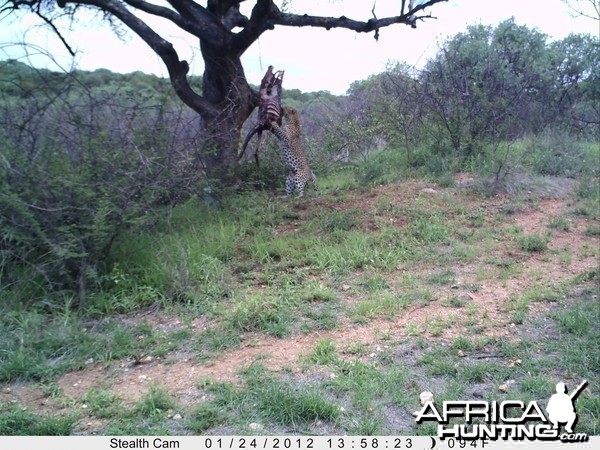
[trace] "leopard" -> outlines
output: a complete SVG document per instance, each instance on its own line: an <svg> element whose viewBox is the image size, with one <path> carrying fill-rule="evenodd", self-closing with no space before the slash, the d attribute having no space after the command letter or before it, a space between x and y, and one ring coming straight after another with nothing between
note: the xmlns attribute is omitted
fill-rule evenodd
<svg viewBox="0 0 600 450"><path fill-rule="evenodd" d="M297 110L288 106L283 106L282 111L283 125L279 126L275 120L271 122L271 132L276 135L280 142L282 157L283 161L288 167L290 171L286 179L286 195L289 197L293 195L294 191L298 192L299 197L303 197L305 192L305 187L311 181L317 191L316 177L309 167L306 155L303 148L301 140L301 129L300 116Z"/></svg>

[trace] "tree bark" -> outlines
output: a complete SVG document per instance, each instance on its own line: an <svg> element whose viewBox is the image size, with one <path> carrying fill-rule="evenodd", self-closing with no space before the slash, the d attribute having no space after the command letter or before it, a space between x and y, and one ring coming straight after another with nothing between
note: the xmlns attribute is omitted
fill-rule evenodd
<svg viewBox="0 0 600 450"><path fill-rule="evenodd" d="M244 123L258 104L258 94L248 85L240 59L234 52L224 54L222 49L216 48L208 43L201 41L201 49L205 64L205 71L203 77L203 97L213 107L199 111L208 136L203 153L203 159L208 176L226 181L231 180L234 176L233 171L238 162L237 153L241 135L241 130Z"/></svg>

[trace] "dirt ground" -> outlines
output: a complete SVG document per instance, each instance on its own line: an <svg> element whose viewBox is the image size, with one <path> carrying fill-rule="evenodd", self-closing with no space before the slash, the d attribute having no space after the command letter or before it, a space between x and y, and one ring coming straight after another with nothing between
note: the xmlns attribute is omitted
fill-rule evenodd
<svg viewBox="0 0 600 450"><path fill-rule="evenodd" d="M365 325L358 325L345 318L335 330L295 335L281 339L258 334L246 334L240 346L223 352L215 359L201 363L192 355L179 351L161 358L146 358L135 364L131 360L107 364L90 362L86 370L68 373L58 379L57 384L63 390L60 399L54 399L43 386L32 384L15 384L3 388L0 394L0 402L16 403L37 412L55 413L73 407L84 408L82 400L87 392L94 387L111 390L130 405L145 394L153 382L165 386L182 405L192 404L202 401L202 392L196 387L199 380L209 376L212 380L240 382L237 372L258 360L272 371L290 370L295 373L302 370L299 360L310 352L322 338L331 339L341 351L353 344L360 343L370 350L371 357L382 351L390 340L396 340L407 336L407 326L423 326L432 318L449 316L449 309L439 301L433 301L427 304L411 306L392 319L374 318ZM552 230L547 252L519 254L517 260L523 266L517 274L504 281L493 277L478 281L476 264L456 265L453 269L456 274L455 286L435 288L435 299L445 299L457 292L456 286L478 283L478 290L462 294L468 302L477 305L480 321L486 320L486 334L511 338L515 324L511 323L512 313L507 311L506 304L512 296L524 293L533 285L555 285L570 279L575 275L597 267L598 261L594 253L585 250L591 246L598 246L598 237L586 235L586 229L590 224L586 217L569 215L570 231ZM550 219L565 216L571 206L572 198L542 198L536 206L531 205L509 216L515 227L521 227L524 233L547 233ZM383 195L392 202L402 204L405 193L402 185L389 185L376 188L369 194L337 208L359 208L367 212L372 210L374 202ZM126 319L132 321L143 320L162 330L173 330L184 326L182 322L158 310ZM427 338L444 341L467 331L463 321L457 320L454 324L446 327L439 335ZM475 206L491 214L508 201L502 197L494 198L473 200ZM101 424L90 416L81 420L80 432L87 434L101 428ZM440 190L418 183L410 186L419 195L426 197L440 195ZM341 302L356 302L357 293L342 287L337 295ZM279 226L279 233L295 232L300 219ZM530 313L542 313L547 306L544 302L531 303ZM515 256L507 247L488 257L511 258ZM573 255L569 262L561 261L556 254L567 250ZM200 333L206 326L206 320L198 319L192 324ZM468 177L461 173L458 180L459 186ZM436 267L422 267L418 270L427 273ZM73 399L72 405L63 398ZM373 226L377 226L377 219L373 218Z"/></svg>

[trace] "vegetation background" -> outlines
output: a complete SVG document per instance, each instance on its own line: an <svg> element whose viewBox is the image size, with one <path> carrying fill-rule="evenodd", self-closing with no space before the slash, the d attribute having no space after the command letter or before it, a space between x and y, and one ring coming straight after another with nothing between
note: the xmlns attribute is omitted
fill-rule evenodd
<svg viewBox="0 0 600 450"><path fill-rule="evenodd" d="M251 334L279 338L362 325L382 316L396 317L409 307L439 300L433 285L453 287L456 262L479 264L496 224L486 222L473 202L508 198L501 212L504 218L548 197L572 198L572 214L590 221L583 234L589 241L584 259L597 256L600 153L600 54L596 37L575 34L551 43L543 33L508 20L495 27L476 25L449 39L420 72L397 61L382 73L353 84L346 96L284 89L284 103L301 111L305 148L322 193L300 200L278 200L286 173L274 138L261 151L261 168L242 160L234 187L207 177L200 146L206 139L197 115L180 104L166 80L140 73L121 75L107 71L59 73L35 69L15 60L0 63L0 383L42 383L47 396L61 398L65 414L56 419L0 400L0 434L65 434L82 431L81 403L101 422L100 432L119 434L229 432L248 432L248 422L256 420L270 432L346 432L365 434L388 432L398 426L371 411L392 394L393 408L405 410L411 403L392 388L404 384L411 393L410 373L382 357L376 365L360 361L369 352L360 344L346 353L359 357L352 364L340 356L336 342L324 338L302 362L341 374L316 384L292 382L290 373L279 378L255 361L241 372L242 388L205 379L197 387L210 401L195 402L191 413L178 403L164 386L153 385L135 405L126 405L108 388L88 390L84 399L72 400L57 388L58 377L100 362L103 368L188 352L201 362L245 343ZM524 324L530 302L568 297L587 298L552 318L572 334L557 354L584 345L587 360L566 362L565 372L598 381L597 292L598 268L586 267L568 283L550 288L542 283L509 304L511 323ZM428 345L414 325L407 324L409 340L389 346L413 345L419 368L429 377L445 375L457 378L440 388L444 396L465 394L457 379L476 383L505 381L512 373L493 363L469 365L467 373L437 344ZM440 189L455 189L459 174L467 174L458 206L441 196L429 204L402 205L390 192L425 183ZM487 346L507 359L536 345L495 339L492 332L487 340L453 337L453 351L478 351ZM549 235L513 229L503 236L528 256L548 251ZM552 375L531 370L540 362L532 357L521 381L522 395L550 395ZM159 311L187 325L162 331L141 320L128 320L146 311ZM597 434L600 405L597 394L585 397L585 431ZM485 260L509 280L519 258ZM569 232L572 216L555 216L550 229ZM355 290L359 302L345 308L340 301L341 293ZM370 226L377 217L404 222L402 233L389 224ZM413 273L396 286L393 273L400 265ZM451 307L464 308L465 298L454 296L444 299ZM430 323L427 332L440 337L445 324ZM407 432L432 432L404 422L398 425ZM435 262L437 269L426 276L415 268ZM192 317L208 324L200 334L193 330ZM461 229L467 225L487 230L484 237ZM184 425L170 421L179 409L188 420ZM376 196L366 212L356 205ZM369 276L358 282L356 270Z"/></svg>

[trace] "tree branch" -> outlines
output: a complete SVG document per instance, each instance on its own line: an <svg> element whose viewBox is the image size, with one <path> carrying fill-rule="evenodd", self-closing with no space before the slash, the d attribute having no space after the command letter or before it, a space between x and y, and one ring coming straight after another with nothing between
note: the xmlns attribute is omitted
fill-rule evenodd
<svg viewBox="0 0 600 450"><path fill-rule="evenodd" d="M71 3L78 4L84 4L97 7L108 12L117 18L149 45L154 52L160 57L166 66L168 71L172 86L180 98L191 108L200 113L217 114L216 108L195 92L188 83L187 76L189 69L188 62L180 60L178 55L172 44L164 39L159 35L143 21L133 14L121 3L117 0L64 0L63 4Z"/></svg>
<svg viewBox="0 0 600 450"><path fill-rule="evenodd" d="M274 24L269 20L281 15L279 8L274 4L272 0L257 0L250 17L242 31L235 35L233 42L234 48L238 51L240 55L258 39L262 33L269 29L274 29Z"/></svg>
<svg viewBox="0 0 600 450"><path fill-rule="evenodd" d="M378 19L374 18L366 21L359 21L350 19L344 16L338 17L330 17L290 14L279 12L271 17L270 22L273 25L292 26L299 27L310 26L324 28L328 30L332 28L343 28L359 32L371 32L395 24L405 24L415 28L417 20L423 20L427 18L433 18L430 14L426 15L418 15L427 8L441 2L445 2L448 0L429 0L414 7L410 1L408 10L404 12L405 1L402 2L402 6L401 15Z"/></svg>
<svg viewBox="0 0 600 450"><path fill-rule="evenodd" d="M135 8L150 14L167 19L182 29L201 39L208 41L213 45L226 45L229 38L230 37L223 25L217 19L204 8L191 0L169 0L169 4L171 4L175 10L150 3L143 0L122 0L126 3Z"/></svg>
<svg viewBox="0 0 600 450"><path fill-rule="evenodd" d="M51 19L48 18L44 15L38 10L35 11L35 14L45 22L53 31L57 36L72 57L74 57L75 53L64 37L62 35Z"/></svg>

